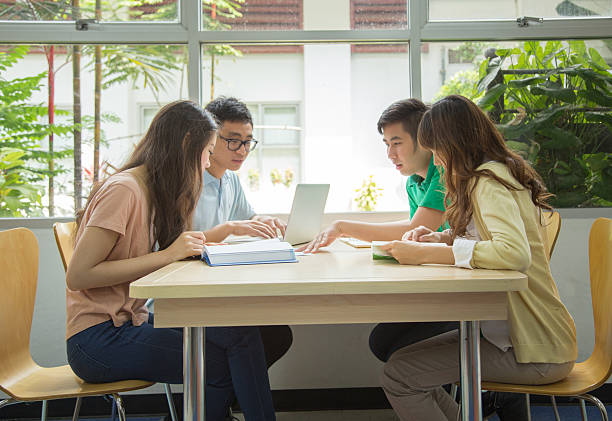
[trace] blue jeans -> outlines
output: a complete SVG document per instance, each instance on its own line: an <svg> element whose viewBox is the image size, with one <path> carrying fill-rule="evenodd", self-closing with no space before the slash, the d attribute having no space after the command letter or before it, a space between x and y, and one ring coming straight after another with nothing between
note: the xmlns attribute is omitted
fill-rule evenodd
<svg viewBox="0 0 612 421"><path fill-rule="evenodd" d="M67 353L68 361L74 372L85 381L95 383L132 379L136 379L175 384L183 382L183 329L153 328L153 314L149 314L149 322L137 327L129 321L116 328L110 320L91 327L78 333L67 340ZM216 327L206 329L205 358L206 381L205 394L206 420L211 421L220 421L224 420L235 394L247 421L264 421L275 420L275 416L261 337L257 327Z"/></svg>

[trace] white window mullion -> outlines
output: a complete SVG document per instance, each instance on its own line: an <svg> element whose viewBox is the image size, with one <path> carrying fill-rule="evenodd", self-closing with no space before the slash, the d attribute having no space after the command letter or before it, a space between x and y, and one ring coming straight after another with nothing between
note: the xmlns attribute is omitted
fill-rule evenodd
<svg viewBox="0 0 612 421"><path fill-rule="evenodd" d="M524 27L519 27L517 22L510 20L488 21L462 21L444 22L438 21L426 23L421 33L422 40L431 41L453 41L476 40L494 40L501 41L506 40L557 39L599 39L612 37L612 18L590 18L588 19L545 19L543 23L532 23Z"/></svg>
<svg viewBox="0 0 612 421"><path fill-rule="evenodd" d="M201 31L199 34L200 41L204 43L259 44L269 43L278 44L300 44L323 43L349 43L353 42L380 43L407 42L411 33L407 30L396 30L325 30L265 31Z"/></svg>
<svg viewBox="0 0 612 421"><path fill-rule="evenodd" d="M409 52L410 60L409 64L410 72L410 96L416 98L422 98L421 79L421 31L427 19L427 4L421 0L408 0L408 13L410 36Z"/></svg>
<svg viewBox="0 0 612 421"><path fill-rule="evenodd" d="M77 43L90 44L181 44L187 43L187 33L184 27L177 23L101 23L89 26L88 30L77 31L75 22L0 22L0 43L7 44L73 44Z"/></svg>
<svg viewBox="0 0 612 421"><path fill-rule="evenodd" d="M181 25L185 28L187 35L188 65L188 88L189 98L197 103L201 103L202 99L202 67L201 46L198 35L201 30L202 2L190 0L179 0L179 13L181 21Z"/></svg>

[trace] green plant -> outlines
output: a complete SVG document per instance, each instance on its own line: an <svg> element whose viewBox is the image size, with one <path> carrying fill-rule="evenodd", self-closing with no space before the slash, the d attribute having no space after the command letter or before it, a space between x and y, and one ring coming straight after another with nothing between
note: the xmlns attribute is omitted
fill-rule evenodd
<svg viewBox="0 0 612 421"><path fill-rule="evenodd" d="M475 87L479 79L479 75L477 70L467 70L458 72L442 86L434 98L434 102L452 94L462 95L473 100L480 96L476 91Z"/></svg>
<svg viewBox="0 0 612 421"><path fill-rule="evenodd" d="M285 187L289 187L291 184L294 178L294 173L292 169L291 168L287 168L284 173L283 181L282 182Z"/></svg>
<svg viewBox="0 0 612 421"><path fill-rule="evenodd" d="M609 67L596 49L587 47L583 41L549 41L544 43L529 41L516 48L496 50L497 57L481 62L477 93L485 93L478 103L498 123L498 127L508 141L509 146L530 161L542 177L549 190L556 195L551 204L558 207L605 206L612 201L612 192L603 186L611 175L612 115L612 75Z"/></svg>
<svg viewBox="0 0 612 421"><path fill-rule="evenodd" d="M382 194L383 189L377 187L372 174L367 179L363 180L362 186L355 190L357 196L354 200L356 203L359 210L364 211L374 211L378 199Z"/></svg>
<svg viewBox="0 0 612 421"><path fill-rule="evenodd" d="M25 151L15 148L0 147L0 217L24 217L40 211L42 206L41 199L41 188L31 184L24 175L32 173L23 167L25 162L22 158L26 155Z"/></svg>
<svg viewBox="0 0 612 421"><path fill-rule="evenodd" d="M282 176L277 168L275 168L271 170L270 174L270 178L272 185L276 185L282 183Z"/></svg>
<svg viewBox="0 0 612 421"><path fill-rule="evenodd" d="M6 52L0 52L0 147L22 152L18 159L23 163L16 167L22 173L19 180L29 184L38 191L40 182L64 171L60 166L50 169L48 164L54 159L61 159L71 155L72 151L68 149L49 151L44 150L41 142L51 134L64 135L71 133L75 126L63 124L49 124L45 121L48 116L48 108L41 105L32 104L31 96L40 89L41 81L46 78L46 72L31 76L24 76L12 79L6 79L5 75L9 69L26 56L29 50L28 46L17 46ZM34 202L24 204L24 208L5 208L11 213L34 210ZM67 116L68 112L55 109L55 114ZM17 205L20 201L11 201L10 206ZM5 202L0 207L10 205Z"/></svg>

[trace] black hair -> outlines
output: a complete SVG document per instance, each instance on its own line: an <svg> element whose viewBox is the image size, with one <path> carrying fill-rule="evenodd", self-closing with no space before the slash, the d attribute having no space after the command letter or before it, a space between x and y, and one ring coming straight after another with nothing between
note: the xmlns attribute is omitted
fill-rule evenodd
<svg viewBox="0 0 612 421"><path fill-rule="evenodd" d="M220 96L215 99L206 105L205 109L211 113L215 118L218 124L222 125L226 121L248 123L253 126L252 116L246 104L234 97L230 97Z"/></svg>
<svg viewBox="0 0 612 421"><path fill-rule="evenodd" d="M410 134L414 143L416 149L417 143L417 136L419 124L423 115L429 110L429 106L418 99L410 98L395 102L385 109L378 120L377 127L380 134L383 134L383 128L387 125L401 122L404 130Z"/></svg>

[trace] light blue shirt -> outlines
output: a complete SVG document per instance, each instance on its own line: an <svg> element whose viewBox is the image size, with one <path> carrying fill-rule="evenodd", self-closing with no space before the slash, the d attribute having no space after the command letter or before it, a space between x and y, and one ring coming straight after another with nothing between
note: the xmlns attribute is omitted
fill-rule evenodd
<svg viewBox="0 0 612 421"><path fill-rule="evenodd" d="M203 188L198 202L196 206L193 222L193 230L205 231L231 220L247 220L252 218L256 213L246 199L239 179L236 173L232 171L225 171L221 179L217 179L206 171L204 171L203 182Z"/></svg>

